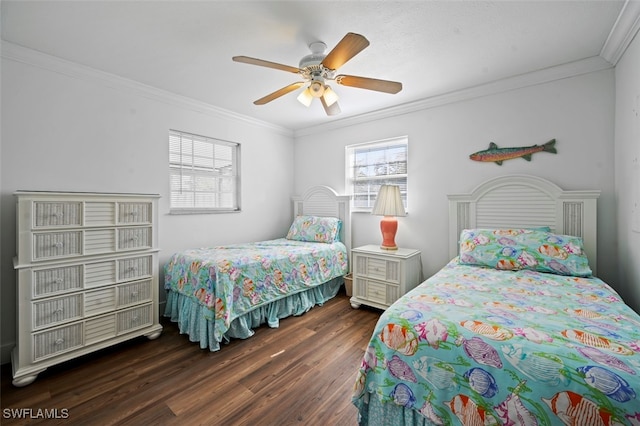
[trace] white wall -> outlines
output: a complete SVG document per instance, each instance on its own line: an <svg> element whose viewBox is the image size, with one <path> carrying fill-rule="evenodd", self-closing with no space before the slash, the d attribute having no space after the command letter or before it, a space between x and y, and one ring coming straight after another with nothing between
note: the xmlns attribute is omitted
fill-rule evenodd
<svg viewBox="0 0 640 426"><path fill-rule="evenodd" d="M640 309L640 36L636 36L617 65L615 70L616 84L615 160L616 208L617 207L618 243L617 251L618 255L619 281L617 288L623 298L639 313Z"/></svg>
<svg viewBox="0 0 640 426"><path fill-rule="evenodd" d="M442 267L449 259L447 246L448 218L447 194L470 191L486 179L507 174L531 174L546 178L567 190L598 189L602 191L598 203L598 247L598 275L617 287L616 224L614 190L614 71L609 69L575 77L468 100L326 132L297 137L295 147L295 191L313 184L327 184L344 192L344 149L346 145L404 135L409 136L409 216L400 219L396 242L401 246L421 249L424 275L428 277ZM507 161L501 165L470 161L469 154L487 148L491 140L502 147L517 147L543 143L556 137L558 154L534 153L531 163L520 158ZM353 246L380 242L379 217L354 212L352 223Z"/></svg>
<svg viewBox="0 0 640 426"><path fill-rule="evenodd" d="M15 275L11 260L15 253L15 201L12 193L17 190L41 190L155 193L161 194L159 209L159 227L160 265L164 264L173 252L185 248L280 237L285 234L292 220L293 140L291 133L240 118L234 119L201 109L186 106L166 94L132 90L130 84L47 58L36 66L2 57L2 149L0 180L1 184L1 278L2 362L8 362L7 356L15 341ZM168 129L175 129L241 143L242 213L199 215L168 215Z"/></svg>

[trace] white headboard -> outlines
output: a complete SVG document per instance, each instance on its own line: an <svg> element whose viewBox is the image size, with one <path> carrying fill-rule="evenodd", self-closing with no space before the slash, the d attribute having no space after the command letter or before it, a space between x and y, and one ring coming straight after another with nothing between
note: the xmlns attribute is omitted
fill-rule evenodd
<svg viewBox="0 0 640 426"><path fill-rule="evenodd" d="M350 256L351 247L351 228L350 199L350 195L340 195L334 190L327 186L315 186L308 189L300 196L296 196L292 197L294 208L294 216L307 215L333 217L337 217L342 221L342 225L340 239L346 246Z"/></svg>
<svg viewBox="0 0 640 426"><path fill-rule="evenodd" d="M596 275L597 251L597 199L600 194L599 190L566 191L549 181L539 177L524 175L508 175L489 180L476 187L471 193L448 195L449 203L449 252L451 259L458 254L458 242L461 230L471 228L512 228L549 226L554 233L577 236L582 238L591 269Z"/></svg>

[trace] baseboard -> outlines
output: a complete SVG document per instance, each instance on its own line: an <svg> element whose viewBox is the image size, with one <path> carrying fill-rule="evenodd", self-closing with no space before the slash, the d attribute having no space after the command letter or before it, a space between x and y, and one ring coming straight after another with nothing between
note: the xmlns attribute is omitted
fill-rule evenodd
<svg viewBox="0 0 640 426"><path fill-rule="evenodd" d="M0 364L6 364L11 362L11 352L15 346L15 342L11 342L0 346Z"/></svg>

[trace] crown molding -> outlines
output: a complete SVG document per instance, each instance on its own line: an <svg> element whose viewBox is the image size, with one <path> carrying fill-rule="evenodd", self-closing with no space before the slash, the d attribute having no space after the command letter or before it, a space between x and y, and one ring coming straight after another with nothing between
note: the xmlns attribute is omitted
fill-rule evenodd
<svg viewBox="0 0 640 426"><path fill-rule="evenodd" d="M615 66L622 56L633 39L640 29L640 0L626 0L620 13L610 32L608 37L600 53L600 56Z"/></svg>
<svg viewBox="0 0 640 426"><path fill-rule="evenodd" d="M599 56L594 56L589 58L524 74L506 78L488 83L464 89L430 97L421 100L367 113L297 130L294 133L295 137L299 137L318 133L397 116L458 102L541 84L576 76L613 68L613 65Z"/></svg>
<svg viewBox="0 0 640 426"><path fill-rule="evenodd" d="M239 114L197 100L112 74L44 53L2 40L1 45L1 57L44 69L74 78L87 81L127 93L132 93L145 98L201 113L266 129L285 136L293 137L293 131L287 128Z"/></svg>

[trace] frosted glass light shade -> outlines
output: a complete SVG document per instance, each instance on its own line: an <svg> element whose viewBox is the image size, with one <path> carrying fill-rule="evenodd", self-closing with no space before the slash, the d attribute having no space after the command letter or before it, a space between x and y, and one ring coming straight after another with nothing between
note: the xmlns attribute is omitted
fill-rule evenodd
<svg viewBox="0 0 640 426"><path fill-rule="evenodd" d="M323 98L327 106L330 106L337 102L339 98L337 94L332 90L330 86L326 85L325 88L323 95Z"/></svg>
<svg viewBox="0 0 640 426"><path fill-rule="evenodd" d="M313 97L308 87L305 90L301 92L299 96L297 98L298 101L307 107L309 107L310 106L313 99Z"/></svg>

